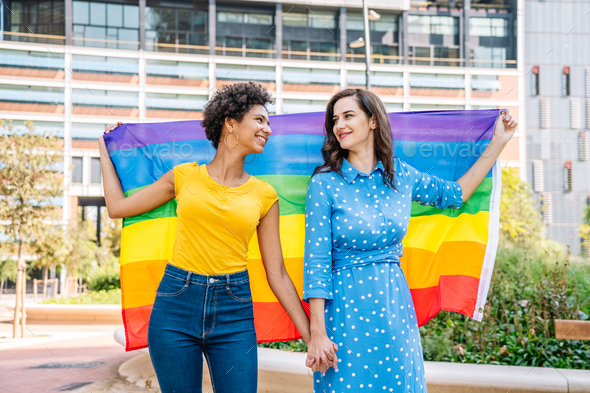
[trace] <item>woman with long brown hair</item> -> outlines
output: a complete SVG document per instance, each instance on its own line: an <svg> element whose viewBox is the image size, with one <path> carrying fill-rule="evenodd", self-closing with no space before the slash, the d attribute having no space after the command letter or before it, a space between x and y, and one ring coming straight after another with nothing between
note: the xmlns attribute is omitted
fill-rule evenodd
<svg viewBox="0 0 590 393"><path fill-rule="evenodd" d="M478 160L457 182L449 181L419 171L394 156L392 134L388 116L381 100L373 92L357 89L346 89L334 95L328 103L325 120L326 137L322 151L325 163L317 168L309 184L306 202L306 229L303 298L309 301L311 313L311 341L307 361L314 360L314 392L426 392L426 386L420 337L411 294L400 264L402 241L407 232L412 201L442 209L451 208L459 209L478 187L516 130L517 122L507 113L500 114L495 126L494 137ZM321 374L319 358L330 339L339 345L337 365Z"/></svg>

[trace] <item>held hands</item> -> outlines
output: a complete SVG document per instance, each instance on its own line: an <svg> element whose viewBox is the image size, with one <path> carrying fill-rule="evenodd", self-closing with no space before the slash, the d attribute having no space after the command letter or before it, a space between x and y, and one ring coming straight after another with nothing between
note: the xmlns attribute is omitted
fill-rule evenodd
<svg viewBox="0 0 590 393"><path fill-rule="evenodd" d="M513 136L518 126L518 122L508 113L508 110L504 111L501 111L496 122L493 138L499 141L504 144L508 143Z"/></svg>
<svg viewBox="0 0 590 393"><path fill-rule="evenodd" d="M337 372L338 368L338 360L336 352L338 351L338 345L334 343L324 334L315 336L308 342L308 352L306 362L306 366L311 368L313 372L319 371L323 374L327 371L329 367L333 367Z"/></svg>

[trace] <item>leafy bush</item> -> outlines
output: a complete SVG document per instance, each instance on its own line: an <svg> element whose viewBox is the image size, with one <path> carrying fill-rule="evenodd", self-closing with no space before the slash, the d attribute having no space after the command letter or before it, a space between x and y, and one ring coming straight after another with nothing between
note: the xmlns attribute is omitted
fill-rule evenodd
<svg viewBox="0 0 590 393"><path fill-rule="evenodd" d="M75 296L64 298L55 298L47 300L42 304L121 304L121 289L114 289L112 290L101 290L97 292L91 292L77 296Z"/></svg>
<svg viewBox="0 0 590 393"><path fill-rule="evenodd" d="M118 267L106 267L104 268L99 268L88 277L86 281L87 288L91 291L111 290L116 289L120 289L121 286L120 281L120 271Z"/></svg>
<svg viewBox="0 0 590 393"><path fill-rule="evenodd" d="M554 319L587 319L587 314L581 311L576 283L571 278L577 276L570 268L568 260L547 262L540 256L530 252L500 250L497 260L482 324L466 316L444 311L420 329L422 337L425 360L488 364L590 369L590 345L585 341L555 339Z"/></svg>
<svg viewBox="0 0 590 393"><path fill-rule="evenodd" d="M303 339L298 339L300 340L286 341L279 342L259 343L258 347L277 349L293 352L307 352L307 345Z"/></svg>

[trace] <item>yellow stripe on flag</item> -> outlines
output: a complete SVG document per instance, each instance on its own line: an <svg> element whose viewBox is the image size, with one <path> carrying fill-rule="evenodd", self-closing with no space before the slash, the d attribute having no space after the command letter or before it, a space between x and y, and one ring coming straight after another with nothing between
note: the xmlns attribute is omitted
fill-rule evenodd
<svg viewBox="0 0 590 393"><path fill-rule="evenodd" d="M443 215L433 215L413 217L410 218L409 228L412 228L403 240L403 244L404 248L417 248L433 252L437 252L444 242L459 241L471 241L487 245L488 237L489 212L485 211L481 211L474 215L462 214L457 217L450 217Z"/></svg>
<svg viewBox="0 0 590 393"><path fill-rule="evenodd" d="M272 291L267 281L267 275L277 274L277 272L271 272L263 266L261 259L251 259L247 266L249 274L253 302L278 302L278 300ZM300 299L302 297L303 277L303 257L298 258L290 258L284 259L286 269L297 290Z"/></svg>
<svg viewBox="0 0 590 393"><path fill-rule="evenodd" d="M121 239L122 247L121 245L120 265L122 266L128 263L141 261L154 260L169 260L172 255L172 248L176 234L177 217L168 217L149 220L137 223L127 226L122 229Z"/></svg>
<svg viewBox="0 0 590 393"><path fill-rule="evenodd" d="M281 245L284 258L299 258L303 257L304 253L305 227L305 218L303 214L299 214L295 215L290 215L280 216L279 227ZM248 254L249 259L261 259L256 231L250 242Z"/></svg>

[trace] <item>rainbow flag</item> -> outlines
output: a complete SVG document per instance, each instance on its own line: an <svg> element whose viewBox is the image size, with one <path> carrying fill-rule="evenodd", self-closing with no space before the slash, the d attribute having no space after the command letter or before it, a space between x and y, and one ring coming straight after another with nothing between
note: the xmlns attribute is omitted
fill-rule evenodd
<svg viewBox="0 0 590 393"><path fill-rule="evenodd" d="M479 188L461 209L442 210L413 202L409 229L404 241L402 265L411 290L419 323L423 325L441 310L455 311L481 321L494 263L498 239L501 178L500 163L496 162ZM272 135L263 152L245 167L247 172L270 183L280 196L280 232L285 264L301 296L303 279L304 214L307 186L314 168L322 162L320 150L323 142L324 112L271 116ZM490 141L499 110L439 111L390 113L396 156L422 171L450 180L458 180L476 161ZM120 257L123 317L128 351L146 347L148 323L157 288L171 254L176 232L176 199L148 213L123 219ZM130 195L152 183L176 165L185 162L210 163L215 153L198 121L123 125L105 136L106 144L126 195ZM252 252L248 266L251 282L257 338L259 342L284 341L301 337L268 285L255 234L249 247Z"/></svg>

